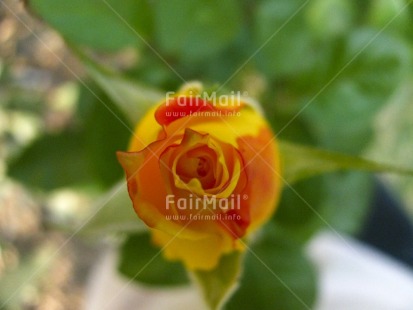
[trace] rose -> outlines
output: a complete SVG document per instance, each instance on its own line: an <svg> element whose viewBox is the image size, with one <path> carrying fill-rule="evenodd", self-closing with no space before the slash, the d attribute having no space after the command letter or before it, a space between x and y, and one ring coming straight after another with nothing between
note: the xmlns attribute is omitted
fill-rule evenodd
<svg viewBox="0 0 413 310"><path fill-rule="evenodd" d="M137 126L130 144L128 152L118 152L118 158L126 173L129 193L136 213L151 229L153 242L164 250L165 258L172 260L181 260L187 268L208 270L214 268L222 255L235 251L243 251L243 240L267 220L275 209L280 187L279 176L279 155L272 131L257 108L234 96L229 96L217 103L203 99L187 89L162 102L148 112Z"/></svg>

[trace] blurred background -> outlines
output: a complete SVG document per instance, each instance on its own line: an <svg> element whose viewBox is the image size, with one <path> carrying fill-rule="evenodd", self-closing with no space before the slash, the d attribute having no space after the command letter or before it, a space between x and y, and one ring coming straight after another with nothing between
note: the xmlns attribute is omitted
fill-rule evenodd
<svg viewBox="0 0 413 310"><path fill-rule="evenodd" d="M96 208L96 202L123 178L122 171L115 158L115 151L125 149L131 132L124 126L128 119L109 87L87 71L87 62L73 52L82 49L97 63L119 73L127 87L146 87L159 93L176 89L186 81L199 80L222 91L245 91L261 102L276 133L282 139L408 167L413 167L413 74L413 7L408 0L293 0L157 1L143 0L107 1L77 0L0 0L0 303L7 309L81 309L88 275L102 249L109 243L121 244L126 237L104 232L117 230L106 227L91 237L83 234L83 225ZM400 207L399 215L408 223L413 214L413 180L406 177L351 172L330 174L294 184L294 189L285 188L280 208L273 220L281 230L299 245L305 244L312 235L326 225L306 204L312 205L332 229L354 236L365 236L379 180L383 187L378 192L386 192ZM385 235L391 235L389 226L378 224ZM411 254L394 254L407 263Z"/></svg>
<svg viewBox="0 0 413 310"><path fill-rule="evenodd" d="M60 186L44 188L45 183L37 185L35 175L33 188L7 176L7 164L33 142L47 134L57 134L66 128L73 126L74 109L77 99L77 86L73 77L54 55L60 58L74 70L80 72L81 68L68 51L58 34L27 13L21 1L1 1L0 6L0 178L0 296L1 309L80 309L87 272L91 265L92 261L89 253L93 253L93 247L85 246L80 240L70 240L48 264L43 263L67 240L67 235L49 227L50 221L57 218L70 221L82 218L91 202L90 196ZM54 162L47 159L42 163L37 161L42 158L40 153L32 158L27 158L29 167L23 178L35 174L36 168L42 175L48 166L53 170L59 170L58 155ZM52 142L44 141L44 147L52 149L56 148ZM55 172L57 178L66 179L65 173ZM70 169L70 162L65 162L66 169ZM50 185L55 182L50 178Z"/></svg>

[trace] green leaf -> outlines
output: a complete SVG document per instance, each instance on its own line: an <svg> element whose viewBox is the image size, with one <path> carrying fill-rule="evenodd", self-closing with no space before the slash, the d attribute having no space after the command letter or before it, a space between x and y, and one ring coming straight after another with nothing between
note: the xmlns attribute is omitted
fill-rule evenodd
<svg viewBox="0 0 413 310"><path fill-rule="evenodd" d="M107 233L120 232L134 233L148 230L147 226L139 219L135 212L131 201L128 194L126 181L122 181L117 184L97 201L91 211L90 219L82 228L81 232L85 235L95 235L100 236Z"/></svg>
<svg viewBox="0 0 413 310"><path fill-rule="evenodd" d="M319 229L324 225L317 216L315 211L320 213L320 205L323 200L323 196L325 187L325 176L310 177L309 179L299 180L291 187L285 186L282 193L280 202L274 215L274 221L277 226L276 227L282 230L292 238L303 244Z"/></svg>
<svg viewBox="0 0 413 310"><path fill-rule="evenodd" d="M399 32L407 27L410 22L411 24L411 18L409 21L408 9L404 9L408 2L404 0L394 0L390 1L384 0L377 0L372 2L370 11L368 15L369 23L375 26L379 29L385 27L389 27L393 30Z"/></svg>
<svg viewBox="0 0 413 310"><path fill-rule="evenodd" d="M366 214L372 201L374 185L374 179L372 175L364 172L346 172L344 173L335 173L330 175L326 175L324 179L324 185L322 199L319 206L319 214L323 220L321 224L327 229L332 229L349 234L353 234L358 233ZM318 218L319 223L322 220ZM328 222L328 227L325 226Z"/></svg>
<svg viewBox="0 0 413 310"><path fill-rule="evenodd" d="M164 52L183 59L187 62L193 60L202 60L207 57L217 53L230 44L235 38L241 25L241 13L239 5L236 0L212 0L208 1L196 0L189 1L183 0L171 0L167 1L155 1L155 13L156 37L160 47Z"/></svg>
<svg viewBox="0 0 413 310"><path fill-rule="evenodd" d="M371 28L358 28L339 40L331 42L331 46L337 45L332 52L315 71L302 82L313 87L307 90L307 95L300 100L303 105L307 105L302 114L318 143L322 147L336 151L354 154L360 153L368 144L372 135L372 123L376 115L411 70L411 58L409 48L405 41L386 32L381 33ZM328 70L326 76L319 75L327 65ZM320 53L328 50L324 48Z"/></svg>
<svg viewBox="0 0 413 310"><path fill-rule="evenodd" d="M372 122L376 113L382 105L379 101L375 99L376 95L365 93L355 81L344 81L333 86L320 95L316 100L304 110L303 114L313 135L317 138L318 144L324 147L335 151L356 154L360 152L368 143L372 135Z"/></svg>
<svg viewBox="0 0 413 310"><path fill-rule="evenodd" d="M371 174L364 172L359 172L349 171L347 172L339 172L298 180L293 186L286 184L283 191L280 202L275 213L273 221L275 222L276 227L302 245L309 240L315 232L321 229L332 229L350 234L358 232L370 205L373 192L374 179Z"/></svg>
<svg viewBox="0 0 413 310"><path fill-rule="evenodd" d="M272 226L267 226L263 236L248 250L245 259L245 267L239 288L234 295L229 301L225 309L257 309L266 310L281 309L296 310L311 309L315 300L316 294L316 280L315 273L309 261L305 258L299 245Z"/></svg>
<svg viewBox="0 0 413 310"><path fill-rule="evenodd" d="M96 185L100 188L108 188L121 178L123 171L116 158L115 152L126 148L130 135L129 128L124 126L125 120L115 105L93 85L87 85L81 88L77 112L74 117L70 128L56 134L47 134L41 137L24 150L21 155L12 162L9 168L9 175L32 187L49 190L61 187L89 185Z"/></svg>
<svg viewBox="0 0 413 310"><path fill-rule="evenodd" d="M310 2L307 10L306 11L306 16L309 24L315 34L321 38L329 38L345 34L352 26L355 16L353 3L346 0L315 0Z"/></svg>
<svg viewBox="0 0 413 310"><path fill-rule="evenodd" d="M125 276L136 281L150 285L169 286L182 285L188 283L187 273L181 263L166 261L162 256L161 249L153 245L151 242L149 234L135 234L129 236L121 247L120 256L119 271Z"/></svg>
<svg viewBox="0 0 413 310"><path fill-rule="evenodd" d="M339 69L346 64L350 64L341 77L354 80L364 93L370 96L375 96L377 103L383 103L407 76L411 71L412 64L410 47L407 43L397 36L393 36L385 32L378 32L377 30L368 28L359 28L350 35L348 39L343 62Z"/></svg>
<svg viewBox="0 0 413 310"><path fill-rule="evenodd" d="M138 82L127 79L101 66L95 62L83 52L76 48L74 48L75 53L77 54L85 66L88 72L93 79L112 100L124 114L130 123L134 126L148 110L150 108L155 104L164 98L164 93L157 90L138 83ZM101 102L101 104L105 104L105 102Z"/></svg>
<svg viewBox="0 0 413 310"><path fill-rule="evenodd" d="M126 148L131 135L130 128L125 124L128 122L116 105L95 85L90 84L81 88L77 114L85 143L85 159L89 169L98 183L102 185L106 188L110 187L122 177L124 173L116 157L116 151L127 149Z"/></svg>
<svg viewBox="0 0 413 310"><path fill-rule="evenodd" d="M211 310L220 309L235 291L238 286L238 284L241 273L242 254L239 252L234 252L234 253L224 256L221 259L218 266L214 270L208 271L195 271L191 273L200 287L207 304Z"/></svg>
<svg viewBox="0 0 413 310"><path fill-rule="evenodd" d="M88 165L84 159L86 156L84 138L79 132L62 132L64 133L53 135L46 135L37 140L27 148L23 152L20 156L9 165L8 173L10 177L14 178L32 187L48 190L54 189L59 187L70 186L80 183L87 183L93 180L92 174Z"/></svg>
<svg viewBox="0 0 413 310"><path fill-rule="evenodd" d="M146 37L152 32L152 22L151 11L147 0L125 0L121 1L109 0L102 1L90 0L73 0L69 1L59 0L28 0L30 8L39 15L64 36L68 40L76 44L84 45L94 48L108 50L116 50L128 46L139 46L144 44L141 37Z"/></svg>
<svg viewBox="0 0 413 310"><path fill-rule="evenodd" d="M386 164L379 163L358 157L323 150L282 141L280 145L283 173L283 177L286 182L291 183L320 174L343 170L357 170L373 172L387 172L413 176L413 170Z"/></svg>
<svg viewBox="0 0 413 310"><path fill-rule="evenodd" d="M363 172L347 172L343 173L335 173L298 181L292 186L285 186L281 199L273 220L277 228L282 231L297 242L303 244L311 238L313 234L321 229L331 229L349 234L354 234L358 232L362 224L371 202L373 191L374 179L370 174Z"/></svg>
<svg viewBox="0 0 413 310"><path fill-rule="evenodd" d="M115 152L126 148L130 133L108 110L108 108L123 122L125 122L114 104L93 86L90 85L81 89L77 111L69 128L60 133L43 135L23 151L9 166L9 175L29 186L46 190L70 186L96 185L100 188L107 188L117 181L124 173L116 159ZM99 102L96 97L105 102L106 107Z"/></svg>
<svg viewBox="0 0 413 310"><path fill-rule="evenodd" d="M285 0L277 1L267 0L260 3L257 9L257 13L254 19L256 24L256 46L260 52L256 56L258 67L270 77L279 77L285 75L297 75L310 69L315 62L316 56L311 35L303 17L305 8L309 4L302 0Z"/></svg>

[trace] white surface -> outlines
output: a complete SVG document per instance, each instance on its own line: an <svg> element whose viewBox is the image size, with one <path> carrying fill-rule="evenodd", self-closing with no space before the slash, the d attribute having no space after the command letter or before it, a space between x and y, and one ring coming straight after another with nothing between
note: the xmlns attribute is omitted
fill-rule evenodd
<svg viewBox="0 0 413 310"><path fill-rule="evenodd" d="M344 239L331 233L321 233L310 242L307 253L318 269L319 279L320 295L315 309L320 310L413 310L413 271L407 267L369 247L349 238Z"/></svg>

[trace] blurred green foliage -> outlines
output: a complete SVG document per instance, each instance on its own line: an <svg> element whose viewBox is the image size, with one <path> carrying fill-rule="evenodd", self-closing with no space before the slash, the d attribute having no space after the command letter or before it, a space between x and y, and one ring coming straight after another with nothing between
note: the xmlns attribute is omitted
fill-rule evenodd
<svg viewBox="0 0 413 310"><path fill-rule="evenodd" d="M311 309L316 296L316 275L311 265L305 257L301 247L291 239L286 234L271 223L265 228L263 233L258 240L246 254L245 263L245 269L243 273L239 288L227 304L227 309L247 309L256 308L266 310L274 309L275 306L280 309Z"/></svg>
<svg viewBox="0 0 413 310"><path fill-rule="evenodd" d="M17 160L9 164L9 176L21 180L29 186L45 190L51 190L62 187L88 185L92 184L100 188L107 188L112 185L122 177L123 173L114 155L116 151L125 148L129 139L130 133L123 125L126 121L115 105L95 86L90 85L81 89L76 117L71 126L61 132L48 134L42 136L20 154ZM113 122L113 113L117 114L121 121ZM105 107L101 101L105 103Z"/></svg>
<svg viewBox="0 0 413 310"><path fill-rule="evenodd" d="M144 233L142 234L133 234L128 237L120 250L121 258L119 264L119 269L122 274L134 280L148 285L165 286L169 286L187 284L188 280L184 267L179 262L168 262L164 260L158 247L152 244L148 233ZM150 269L145 267L150 265Z"/></svg>
<svg viewBox="0 0 413 310"><path fill-rule="evenodd" d="M28 3L42 19L43 18L54 27L64 36L69 40L80 44L84 44L92 48L101 49L112 51L116 50L127 45L136 46L140 46L144 43L140 40L136 40L136 31L140 36L145 37L151 34L152 19L151 14L147 14L149 9L148 1L142 0L125 0L121 2L112 0L102 1L89 0L59 1L51 1L35 0Z"/></svg>
<svg viewBox="0 0 413 310"><path fill-rule="evenodd" d="M155 99L159 93L175 89L185 81L195 79L231 90L249 90L262 104L278 138L360 156L373 140L373 121L400 85L410 77L412 67L413 7L405 0L258 0L165 1L133 0L122 1L106 0L30 0L27 7L58 31L74 49L100 54L118 52L132 48L138 55L138 61L118 76L101 69L85 56L80 57L94 80L102 89L81 87L75 125L56 135L47 134L36 141L10 166L10 175L28 184L45 190L88 183L106 189L121 178L121 170L115 159L114 151L125 149L134 117L143 113L149 105L141 100L149 95ZM275 238L264 237L253 246L253 250L278 277L272 277L252 253L246 256L246 268L240 288L228 305L228 309L273 309L275 304L281 309L303 309L313 304L315 297L315 275L299 247L318 229L325 227L353 233L357 231L370 198L372 178L364 174L340 173L311 179L286 187L279 210L271 224L276 224ZM144 260L155 253L145 235L134 235L127 238L122 248L121 273L148 283L182 283L181 270L174 280L164 274L172 268L158 256L155 268L148 268L141 275L138 271ZM297 299L288 287L303 301ZM143 250L137 255L136 247Z"/></svg>

